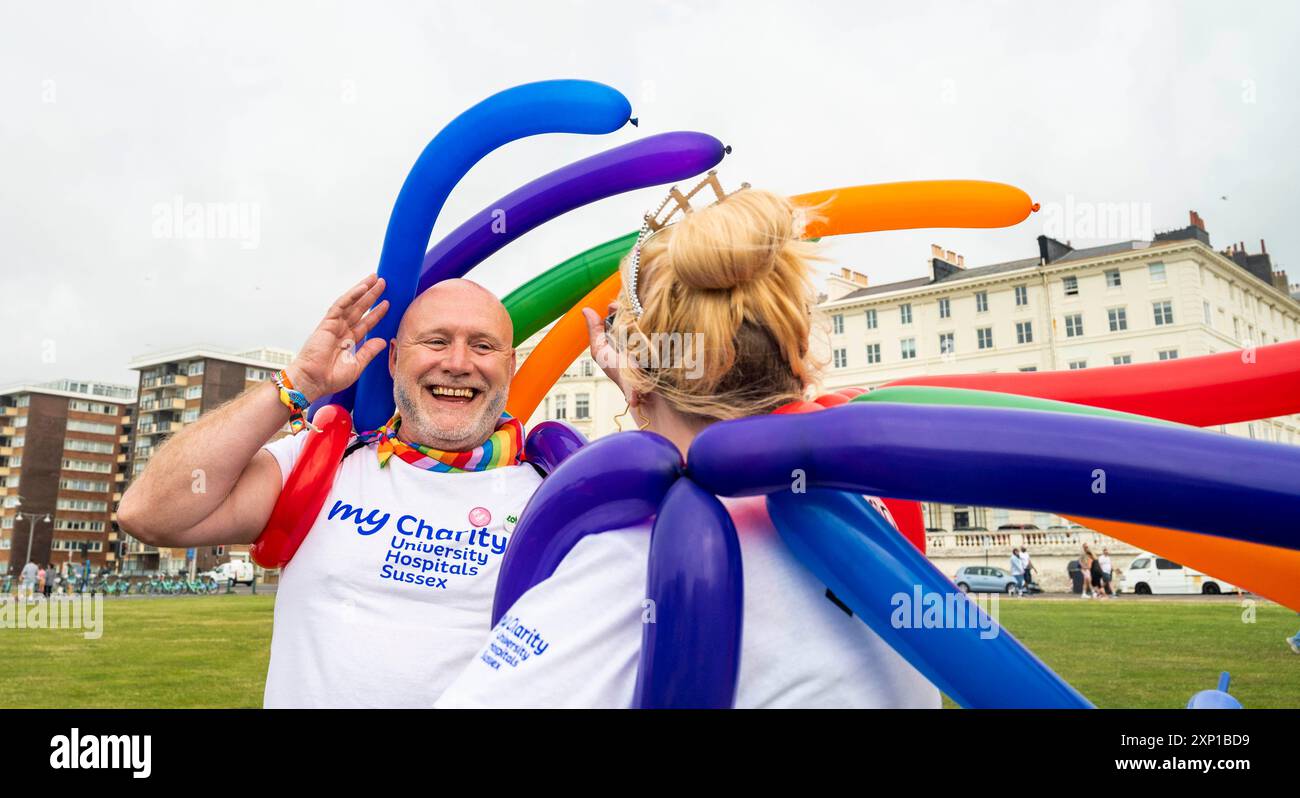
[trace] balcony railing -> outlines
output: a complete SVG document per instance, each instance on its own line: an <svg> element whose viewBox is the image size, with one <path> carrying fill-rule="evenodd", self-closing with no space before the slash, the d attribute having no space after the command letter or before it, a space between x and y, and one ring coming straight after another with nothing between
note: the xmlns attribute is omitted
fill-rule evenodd
<svg viewBox="0 0 1300 798"><path fill-rule="evenodd" d="M954 555L982 553L986 551L1000 551L1025 546L1035 553L1052 554L1064 554L1078 552L1085 543L1095 550L1099 545L1128 549L1132 547L1115 539L1090 529L1078 528L1066 530L1003 530L995 531L961 530L954 532L927 532L927 555Z"/></svg>

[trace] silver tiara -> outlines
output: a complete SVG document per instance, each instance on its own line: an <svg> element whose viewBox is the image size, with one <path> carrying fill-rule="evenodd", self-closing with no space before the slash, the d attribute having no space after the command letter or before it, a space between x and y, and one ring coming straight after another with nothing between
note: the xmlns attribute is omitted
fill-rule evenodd
<svg viewBox="0 0 1300 798"><path fill-rule="evenodd" d="M736 191L728 195L722 188L718 180L716 170L710 170L701 182L684 195L674 185L666 197L654 211L645 213L638 237L632 251L627 290L630 305L636 318L640 318L644 311L639 299L637 287L641 247L650 236L678 220L673 218L680 212L682 216L695 212L690 200L706 186L712 187L716 198L708 207L715 205L742 190L750 188L750 183L742 183ZM671 201L675 206L664 215L665 210Z"/></svg>

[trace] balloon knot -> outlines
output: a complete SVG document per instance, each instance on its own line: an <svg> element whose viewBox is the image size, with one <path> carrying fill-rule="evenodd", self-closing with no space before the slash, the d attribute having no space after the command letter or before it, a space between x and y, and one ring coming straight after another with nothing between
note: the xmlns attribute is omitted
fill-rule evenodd
<svg viewBox="0 0 1300 798"><path fill-rule="evenodd" d="M1040 204L1036 202L1032 204L1031 209L1032 212L1038 212L1040 209Z"/></svg>

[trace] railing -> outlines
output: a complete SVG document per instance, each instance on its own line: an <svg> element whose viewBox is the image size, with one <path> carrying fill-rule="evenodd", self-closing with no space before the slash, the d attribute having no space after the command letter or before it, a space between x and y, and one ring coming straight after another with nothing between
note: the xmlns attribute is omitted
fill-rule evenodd
<svg viewBox="0 0 1300 798"><path fill-rule="evenodd" d="M1127 544L1090 529L1080 528L1067 530L1025 530L926 532L927 554L960 555L966 553L1009 550L1014 547L1024 546L1036 552L1049 553L1066 553L1079 551L1085 543L1091 547L1108 546L1129 549Z"/></svg>

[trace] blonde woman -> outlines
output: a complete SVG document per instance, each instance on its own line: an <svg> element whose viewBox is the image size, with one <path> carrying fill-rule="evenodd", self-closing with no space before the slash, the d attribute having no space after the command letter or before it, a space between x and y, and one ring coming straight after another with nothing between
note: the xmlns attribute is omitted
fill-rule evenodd
<svg viewBox="0 0 1300 798"><path fill-rule="evenodd" d="M658 230L622 266L624 291L606 319L587 309L592 355L623 392L636 426L666 437L685 455L695 435L714 422L765 413L800 397L817 382L820 365L811 354L813 292L809 281L817 245L800 239L801 216L788 200L774 193L746 188ZM439 707L628 707L633 699L642 635L650 533L648 525L593 534L577 544L551 577L526 593L507 611L502 621L529 649L503 663L487 653L500 645L497 635L437 703ZM734 520L740 539L744 578L744 622L736 707L940 707L939 691L841 604L785 547L769 519L763 497L721 500ZM655 337L678 336L681 344L698 348L680 363L654 362Z"/></svg>
<svg viewBox="0 0 1300 798"><path fill-rule="evenodd" d="M1081 597L1087 599L1094 597L1094 587L1092 577L1093 564L1095 559L1087 544L1083 544L1082 554L1079 560L1083 582L1083 586Z"/></svg>

